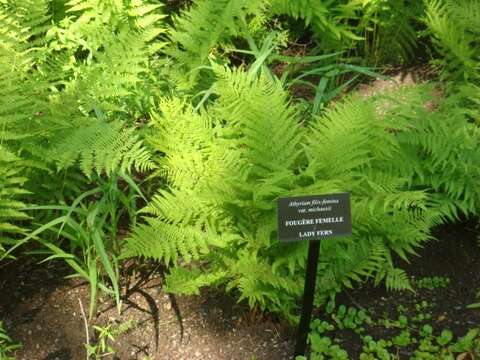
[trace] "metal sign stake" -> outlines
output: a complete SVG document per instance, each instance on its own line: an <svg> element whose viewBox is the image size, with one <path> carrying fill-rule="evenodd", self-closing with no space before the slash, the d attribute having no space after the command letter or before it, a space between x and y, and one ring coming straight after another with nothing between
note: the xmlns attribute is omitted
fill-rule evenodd
<svg viewBox="0 0 480 360"><path fill-rule="evenodd" d="M310 322L313 308L313 304L315 291L317 270L320 248L320 240L309 242L307 266L305 275L304 294L301 317L298 329L298 333L296 345L295 347L294 358L300 355L305 355Z"/></svg>

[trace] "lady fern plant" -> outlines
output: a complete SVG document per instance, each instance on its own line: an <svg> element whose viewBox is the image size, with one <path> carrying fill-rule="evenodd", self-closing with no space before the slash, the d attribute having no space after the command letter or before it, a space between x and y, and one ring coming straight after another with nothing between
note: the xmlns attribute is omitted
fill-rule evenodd
<svg viewBox="0 0 480 360"><path fill-rule="evenodd" d="M202 286L223 284L251 305L282 313L291 318L296 299L300 294L306 258L306 243L280 244L276 238L276 198L281 196L328 193L347 191L352 194L353 237L322 242L322 258L319 268L320 294L324 296L342 287L372 276L379 282L385 279L387 287L394 289L410 288L406 274L394 266L393 253L404 258L430 237L428 230L439 214L430 205L428 191L407 189L415 170L400 152L401 144L395 133L410 131L411 123L403 113L377 111L381 103L393 110L395 99L349 99L306 123L301 120L294 105L280 83L244 70L215 67L215 101L197 112L189 103L178 99L165 99L153 119L150 143L162 156L158 163L159 173L169 184L169 190L160 190L145 210L145 223L136 227L126 244L123 256L144 256L163 261L171 266L167 281L167 290L187 294L198 293Z"/></svg>
<svg viewBox="0 0 480 360"><path fill-rule="evenodd" d="M148 224L138 227L127 245L126 255L146 255L177 265L184 261L209 259L201 269L178 267L169 277L169 288L185 293L196 293L200 287L227 280L227 287L242 289L242 298L247 298L251 305L258 303L264 307L284 308L288 303L287 299L301 290L294 279L283 279L275 275L267 258L261 253L270 247L270 233L274 224L271 216L274 211L273 203L265 202L264 197L270 198L275 195L264 191L281 185L283 176L287 179L293 175L293 165L299 154L299 132L293 112L281 87L264 80L259 81L246 73L218 68L217 75L221 78L215 85L215 92L221 97L210 111L197 114L190 105L174 100L166 102L161 109L162 113L156 123L161 126L160 137L155 134L157 148L166 154L165 160L159 164L164 171L172 190L160 192L145 211L157 216L148 218ZM266 131L273 132L271 139L272 143L256 141L255 136ZM250 185L263 183L264 187L254 189ZM272 105L273 116L267 104Z"/></svg>

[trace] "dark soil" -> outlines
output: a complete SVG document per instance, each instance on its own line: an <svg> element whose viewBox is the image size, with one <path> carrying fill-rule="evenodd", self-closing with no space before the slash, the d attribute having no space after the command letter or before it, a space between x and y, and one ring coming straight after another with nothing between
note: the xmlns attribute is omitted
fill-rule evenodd
<svg viewBox="0 0 480 360"><path fill-rule="evenodd" d="M137 291L131 293L124 302L123 313L119 316L110 301L100 304L93 324L119 323L134 319L136 325L128 332L118 337L115 347L117 351L116 359L126 360L159 359L210 359L275 360L290 359L294 343L295 329L272 317L249 311L245 306L237 304L220 290L205 291L199 296L186 296L170 297L161 290L162 279L159 274L152 277ZM17 359L34 360L67 360L86 359L84 344L86 340L84 321L81 314L80 301L83 307L88 308L88 285L76 279L64 280L68 270L59 263L37 265L30 259L25 262L16 262L0 265L0 318L4 321L10 336L24 345L17 353ZM353 291L346 292L338 296L337 303L363 307L370 310L371 315L380 317L394 314L397 305L402 304L407 307L424 298L435 304L432 314L432 325L438 329L449 328L457 335L462 335L470 328L480 324L480 311L466 309L466 305L475 301L476 292L480 289L480 248L476 242L476 232L473 224L445 226L437 231L438 241L431 241L410 264L402 264L411 276L417 278L436 276L450 277L450 285L444 289L428 290L422 289L415 293L403 292L399 293L387 292L382 287L376 288L369 284ZM357 359L361 346L359 338L345 331L337 336L343 340L342 347L349 351L353 359ZM384 328L373 328L368 330L375 339L387 335Z"/></svg>
<svg viewBox="0 0 480 360"><path fill-rule="evenodd" d="M286 359L292 346L285 326L261 314L256 315L221 292L212 290L203 292L200 296L168 296L162 290L162 277L153 275L139 290L133 292L125 299L121 316L111 302L100 304L93 324L123 323L132 320L136 324L130 331L118 337L115 345L116 357L107 356L106 359L166 359ZM80 303L87 312L89 299L88 284L78 280L66 280L62 277L69 273L57 263L43 266L30 263L14 263L0 270L0 319L4 320L9 336L23 344L23 348L17 352L17 359L34 360L67 360L86 359L84 344L86 340L85 327Z"/></svg>

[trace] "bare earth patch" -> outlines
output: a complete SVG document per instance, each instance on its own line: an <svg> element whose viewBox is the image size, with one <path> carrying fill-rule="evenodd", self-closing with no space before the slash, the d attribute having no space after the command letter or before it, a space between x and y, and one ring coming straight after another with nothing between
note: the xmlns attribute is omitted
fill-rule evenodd
<svg viewBox="0 0 480 360"><path fill-rule="evenodd" d="M292 329L276 320L260 314L256 316L245 307L237 304L220 290L204 292L199 296L169 296L162 291L161 276L153 277L143 286L124 301L121 316L112 302L100 303L93 324L121 323L132 320L135 324L131 330L117 338L115 346L117 352L115 357L109 356L105 359L143 359L148 356L152 359L288 359L292 350ZM3 287L0 296L0 318L4 319L8 331L12 338L23 343L23 348L17 352L17 359L34 360L67 360L86 359L84 344L86 340L85 329L79 301L87 308L89 299L88 284L75 280L63 280L67 272L59 263L39 266L31 263L14 263L0 269L0 277Z"/></svg>

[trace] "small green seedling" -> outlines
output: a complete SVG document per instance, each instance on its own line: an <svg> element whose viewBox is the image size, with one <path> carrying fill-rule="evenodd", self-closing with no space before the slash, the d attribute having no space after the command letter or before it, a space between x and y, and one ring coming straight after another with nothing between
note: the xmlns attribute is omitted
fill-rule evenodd
<svg viewBox="0 0 480 360"><path fill-rule="evenodd" d="M332 340L328 337L323 337L318 334L314 333L310 335L310 341L312 352L311 360L320 360L325 358L330 359L344 360L348 360L348 353L339 346L340 345L333 344Z"/></svg>
<svg viewBox="0 0 480 360"><path fill-rule="evenodd" d="M387 349L388 347L392 345L391 341L387 341L382 339L377 341L373 340L372 336L367 336L363 338L364 342L364 345L362 349L363 351L360 356L360 360L388 360L392 359L392 356Z"/></svg>
<svg viewBox="0 0 480 360"><path fill-rule="evenodd" d="M115 354L115 350L111 344L115 342L117 337L122 334L130 330L136 326L136 322L131 320L120 324L109 324L105 326L100 326L94 325L93 327L96 333L96 338L97 340L95 344L86 344L87 354L87 359L92 359L99 360L107 356Z"/></svg>
<svg viewBox="0 0 480 360"><path fill-rule="evenodd" d="M440 335L436 337L436 339L437 343L441 346L445 346L451 342L453 338L453 333L449 330L443 330Z"/></svg>

